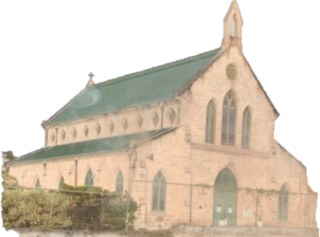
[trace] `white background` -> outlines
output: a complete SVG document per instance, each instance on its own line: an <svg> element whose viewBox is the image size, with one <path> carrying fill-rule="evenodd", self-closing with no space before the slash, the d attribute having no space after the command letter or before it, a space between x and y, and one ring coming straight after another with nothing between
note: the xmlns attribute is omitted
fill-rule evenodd
<svg viewBox="0 0 320 237"><path fill-rule="evenodd" d="M0 151L13 150L15 155L19 156L44 146L44 132L40 125L42 120L46 120L86 86L89 72L95 73L94 81L99 82L166 63L214 49L220 46L223 34L223 19L230 5L231 0L175 1L160 0L150 1L79 1L1 1L0 6L0 144ZM320 121L319 91L318 87L320 78L319 69L320 42L319 25L319 0L284 0L238 0L244 22L243 33L243 52L270 98L281 115L276 121L275 138L307 167L309 183L313 190L320 191L319 153ZM0 236L14 236L0 228ZM319 210L316 218L320 219Z"/></svg>

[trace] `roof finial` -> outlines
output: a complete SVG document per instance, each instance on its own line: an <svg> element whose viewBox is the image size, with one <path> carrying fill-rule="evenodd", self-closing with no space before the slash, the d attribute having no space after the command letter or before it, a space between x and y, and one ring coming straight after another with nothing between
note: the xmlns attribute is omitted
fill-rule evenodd
<svg viewBox="0 0 320 237"><path fill-rule="evenodd" d="M90 74L87 75L90 77L91 81L93 76L94 77L93 73L91 71Z"/></svg>
<svg viewBox="0 0 320 237"><path fill-rule="evenodd" d="M86 86L87 87L88 87L94 84L94 82L92 78L94 77L93 73L91 71L89 75L88 73L88 75L90 78Z"/></svg>

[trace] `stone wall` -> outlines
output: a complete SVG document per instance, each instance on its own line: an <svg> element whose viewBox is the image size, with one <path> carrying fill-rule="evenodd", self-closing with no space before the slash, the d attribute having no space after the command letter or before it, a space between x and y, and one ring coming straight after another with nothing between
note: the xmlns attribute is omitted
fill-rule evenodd
<svg viewBox="0 0 320 237"><path fill-rule="evenodd" d="M173 228L174 236L177 237L205 237L213 236L236 237L240 236L261 237L279 237L292 236L307 237L305 236L312 237L310 236L319 237L319 231L317 228L313 229L299 228L290 228L268 227L212 227L190 226L178 226Z"/></svg>
<svg viewBox="0 0 320 237"><path fill-rule="evenodd" d="M208 69L204 71L192 85L190 89L192 98L189 103L185 103L181 110L182 123L189 126L192 134L192 141L195 143L205 143L205 137L206 115L207 106L210 100L213 100L215 105L215 140L214 144L220 146L221 144L222 114L223 102L226 95L231 90L236 99L236 127L235 148L241 148L242 132L242 117L244 110L248 107L250 108L252 120L251 124L250 151L268 152L272 146L273 140L274 122L277 116L271 104L259 83L256 79L251 69L241 51L236 47L231 47L220 55ZM231 81L226 74L226 69L229 64L235 65L237 72L237 77Z"/></svg>
<svg viewBox="0 0 320 237"><path fill-rule="evenodd" d="M47 136L46 141L46 146L53 146L58 145L78 142L102 138L142 132L174 126L178 125L178 109L177 105L174 101L169 103L158 103L138 108L131 108L113 113L105 114L89 118L59 124L55 126L49 126L45 128ZM173 109L176 116L173 122L169 119L169 114ZM157 115L158 121L154 120ZM126 120L127 125L123 126Z"/></svg>
<svg viewBox="0 0 320 237"><path fill-rule="evenodd" d="M59 183L62 176L66 184L75 186L76 168L74 157L70 158L67 158L55 160L47 160L45 168L42 162L34 162L14 165L10 166L10 175L16 177L20 186L32 188L35 188L36 182L38 178L42 189L59 189ZM115 153L81 156L83 157L77 157L77 186L85 186L85 178L89 169L92 170L94 186L98 186L111 192L115 191L116 179L119 171L121 171L123 176L124 182L123 190L128 190L128 169L129 160L127 152L115 152Z"/></svg>
<svg viewBox="0 0 320 237"><path fill-rule="evenodd" d="M238 228L230 227L210 227L188 226L175 226L172 230L173 235L167 234L167 236L163 234L162 235L150 234L150 237L154 236L169 237L210 237L214 236L233 237L243 236L258 237L285 237L289 236L304 237L319 237L319 229L289 228L265 227L236 227ZM46 232L23 230L18 230L19 236L22 237L69 237L73 236L82 237L123 237L125 236L146 237L145 232L142 232L140 236L136 231L135 233L129 232L127 235L123 232L99 232L77 231L60 231Z"/></svg>

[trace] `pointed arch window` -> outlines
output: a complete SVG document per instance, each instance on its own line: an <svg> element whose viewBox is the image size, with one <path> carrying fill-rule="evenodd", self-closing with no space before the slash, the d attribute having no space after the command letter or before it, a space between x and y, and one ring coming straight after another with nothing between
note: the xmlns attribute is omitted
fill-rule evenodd
<svg viewBox="0 0 320 237"><path fill-rule="evenodd" d="M155 177L153 181L153 185L152 202L152 211L161 212L165 211L166 197L166 182L164 177L162 173L160 171Z"/></svg>
<svg viewBox="0 0 320 237"><path fill-rule="evenodd" d="M250 146L251 128L251 113L249 107L247 107L244 111L243 115L242 126L242 147L245 148L249 148Z"/></svg>
<svg viewBox="0 0 320 237"><path fill-rule="evenodd" d="M214 100L210 100L210 101L207 106L206 124L206 140L205 138L206 143L214 143L215 141L215 135L214 137L215 131L215 113L216 115L215 105L213 101Z"/></svg>
<svg viewBox="0 0 320 237"><path fill-rule="evenodd" d="M64 178L62 175L59 182L59 190L62 190L65 183Z"/></svg>
<svg viewBox="0 0 320 237"><path fill-rule="evenodd" d="M40 188L41 190L41 186L39 178L38 177L35 185L35 189L39 190Z"/></svg>
<svg viewBox="0 0 320 237"><path fill-rule="evenodd" d="M89 169L86 175L85 182L85 187L89 188L93 188L93 175L91 169Z"/></svg>
<svg viewBox="0 0 320 237"><path fill-rule="evenodd" d="M234 146L235 144L235 138L236 118L236 101L234 96L232 92L230 90L226 95L224 99L223 105L223 109L222 126L221 144L227 146Z"/></svg>
<svg viewBox="0 0 320 237"><path fill-rule="evenodd" d="M280 190L279 194L278 211L278 219L281 220L288 220L288 198L289 200L288 192L284 184Z"/></svg>
<svg viewBox="0 0 320 237"><path fill-rule="evenodd" d="M123 176L121 171L120 171L117 176L116 183L116 193L121 194L123 191Z"/></svg>

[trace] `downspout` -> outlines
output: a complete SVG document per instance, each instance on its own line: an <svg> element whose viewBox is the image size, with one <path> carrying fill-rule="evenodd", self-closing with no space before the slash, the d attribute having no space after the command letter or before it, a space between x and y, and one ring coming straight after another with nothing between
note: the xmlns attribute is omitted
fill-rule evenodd
<svg viewBox="0 0 320 237"><path fill-rule="evenodd" d="M146 226L147 223L147 217L148 209L147 200L148 196L147 198L148 179L148 171L147 164L145 170L146 170L145 177L145 211L144 222Z"/></svg>
<svg viewBox="0 0 320 237"><path fill-rule="evenodd" d="M78 160L76 156L74 160L75 164L75 187L77 187L77 180L78 166Z"/></svg>

